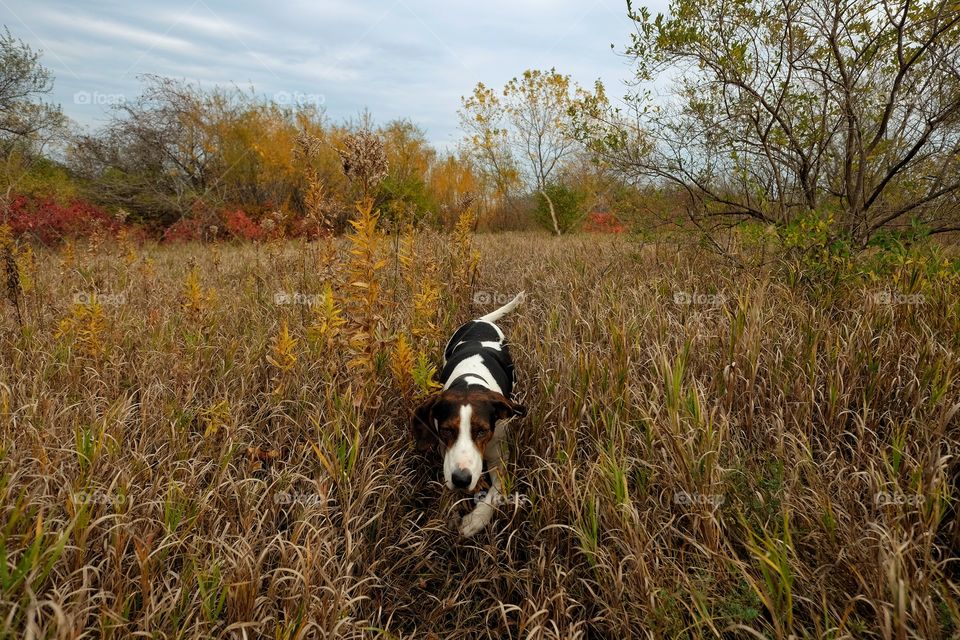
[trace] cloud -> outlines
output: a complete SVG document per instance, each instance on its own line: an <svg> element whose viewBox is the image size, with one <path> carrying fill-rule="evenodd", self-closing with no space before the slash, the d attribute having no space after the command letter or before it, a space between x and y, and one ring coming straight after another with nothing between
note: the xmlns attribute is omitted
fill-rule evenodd
<svg viewBox="0 0 960 640"><path fill-rule="evenodd" d="M57 13L49 16L49 23L92 42L109 43L116 51L131 50L152 50L165 51L186 56L198 56L203 54L203 48L184 39L123 22L119 22L93 17Z"/></svg>
<svg viewBox="0 0 960 640"><path fill-rule="evenodd" d="M496 87L528 68L555 68L587 86L601 77L615 96L621 81L630 78L628 62L609 49L612 43L622 51L632 30L623 0L489 0L481 3L452 0L275 0L268 4L252 0L173 0L161 6L93 0L80 4L66 0L52 0L41 5L30 0L0 0L0 14L13 33L44 52L43 61L57 76L53 99L63 103L65 112L84 125L98 126L109 114L100 104L74 104L72 97L77 91L105 91L135 98L141 88L140 73L166 75L212 85L252 87L266 97L277 93L322 95L330 118L345 119L368 107L380 122L404 116L425 127L432 141L450 147L458 139L456 112L462 95L468 94L479 80ZM651 11L664 10L665 0L657 0Z"/></svg>

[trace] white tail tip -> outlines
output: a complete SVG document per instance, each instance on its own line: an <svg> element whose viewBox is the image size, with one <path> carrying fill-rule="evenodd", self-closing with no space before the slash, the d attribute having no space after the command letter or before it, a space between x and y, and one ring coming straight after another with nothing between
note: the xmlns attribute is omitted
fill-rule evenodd
<svg viewBox="0 0 960 640"><path fill-rule="evenodd" d="M517 306L525 300L525 292L521 291L509 302L498 309L481 317L480 320L491 322L495 322L508 313L512 312Z"/></svg>

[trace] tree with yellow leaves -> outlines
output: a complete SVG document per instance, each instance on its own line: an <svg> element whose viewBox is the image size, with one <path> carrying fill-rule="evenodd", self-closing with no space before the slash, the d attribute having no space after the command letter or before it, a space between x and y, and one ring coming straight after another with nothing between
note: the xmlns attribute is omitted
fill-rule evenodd
<svg viewBox="0 0 960 640"><path fill-rule="evenodd" d="M499 93L479 82L470 96L463 98L460 119L468 145L482 171L493 181L500 196L508 201L517 189L537 194L547 202L553 232L561 235L561 229L548 188L568 160L572 159L580 144L575 137L571 111L577 98L585 92L569 78L552 69L548 71L529 70L509 81Z"/></svg>

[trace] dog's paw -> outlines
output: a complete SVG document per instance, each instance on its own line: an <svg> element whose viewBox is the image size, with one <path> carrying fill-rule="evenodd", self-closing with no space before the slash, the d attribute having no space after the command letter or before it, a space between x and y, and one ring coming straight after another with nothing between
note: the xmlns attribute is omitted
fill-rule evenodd
<svg viewBox="0 0 960 640"><path fill-rule="evenodd" d="M483 507L489 506L482 504L462 518L460 526L460 532L462 536L468 538L473 536L484 528L491 521L492 509Z"/></svg>

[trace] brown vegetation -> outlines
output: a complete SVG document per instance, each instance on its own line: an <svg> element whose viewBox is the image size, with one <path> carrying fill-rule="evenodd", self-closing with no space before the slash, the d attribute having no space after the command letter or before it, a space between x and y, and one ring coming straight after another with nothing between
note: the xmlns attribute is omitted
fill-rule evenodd
<svg viewBox="0 0 960 640"><path fill-rule="evenodd" d="M851 271L839 284L818 289L805 273L725 268L695 247L635 244L620 236L549 237L530 234L452 239L430 233L403 236L396 256L389 241L360 225L349 243L73 247L32 260L21 252L23 329L6 301L0 338L0 523L0 618L4 636L223 637L709 637L755 633L770 637L950 637L959 628L956 501L958 318L957 278L935 260L916 257L892 265L874 281ZM509 502L485 533L466 543L448 521L467 506L440 486L438 469L413 451L408 432L410 406L429 391L443 341L453 326L522 288L533 295L507 325L519 368L519 397L531 410L509 436ZM464 245L476 244L481 258L476 276L463 261Z"/></svg>

